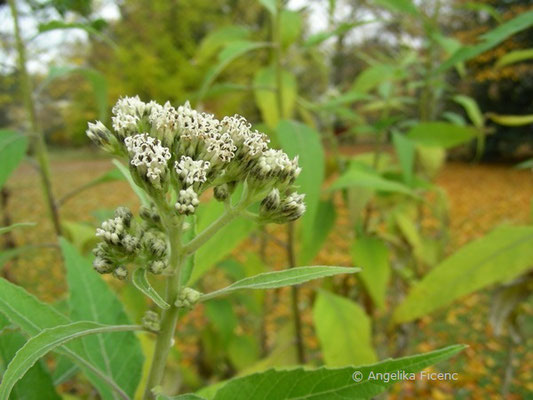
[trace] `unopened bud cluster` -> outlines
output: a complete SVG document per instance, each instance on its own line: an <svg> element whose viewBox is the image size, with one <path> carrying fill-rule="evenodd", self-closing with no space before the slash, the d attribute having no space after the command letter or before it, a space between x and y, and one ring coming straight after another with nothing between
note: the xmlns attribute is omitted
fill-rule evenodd
<svg viewBox="0 0 533 400"><path fill-rule="evenodd" d="M175 306L179 308L191 309L199 300L201 296L201 293L191 288L185 287L181 292L178 298L175 303Z"/></svg>
<svg viewBox="0 0 533 400"><path fill-rule="evenodd" d="M125 207L119 207L112 218L103 222L96 232L96 236L102 239L93 251L95 258L93 264L96 271L102 274L112 273L114 277L121 280L126 279L128 275L127 265L136 264L142 267L148 268L148 271L154 274L160 274L167 269L167 241L158 224L160 219L154 209L145 208L141 210L142 223L136 223L130 210Z"/></svg>
<svg viewBox="0 0 533 400"><path fill-rule="evenodd" d="M120 99L113 108L112 131L99 122L89 124L87 135L99 146L106 151L126 157L135 182L153 198L166 199L169 192L174 192L172 208L177 216L194 214L200 202L200 195L208 188L213 188L215 199L227 202L238 183L246 182L251 193L263 201L264 206L261 217L264 222L282 223L296 219L305 211L303 197L294 192L293 184L300 171L297 157L291 160L282 150L269 149L267 136L253 129L246 119L237 115L217 120L213 115L196 111L187 103L176 108L168 103L161 105L153 101L146 103L135 97L126 97ZM105 241L107 233L117 242L113 245L126 247L115 235L111 225L108 229L102 227ZM276 204L272 203L272 196L280 197Z"/></svg>

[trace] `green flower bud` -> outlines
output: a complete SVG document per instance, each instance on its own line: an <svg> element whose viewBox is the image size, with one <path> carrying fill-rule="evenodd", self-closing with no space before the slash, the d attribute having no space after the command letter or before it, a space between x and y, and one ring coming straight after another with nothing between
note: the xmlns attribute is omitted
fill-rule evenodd
<svg viewBox="0 0 533 400"><path fill-rule="evenodd" d="M109 273L113 271L115 267L113 263L109 260L105 258L101 257L96 257L93 262L93 266L96 271L101 274L105 274Z"/></svg>
<svg viewBox="0 0 533 400"><path fill-rule="evenodd" d="M116 209L114 213L114 217L122 219L124 226L129 228L133 217L133 215L129 208L122 206Z"/></svg>
<svg viewBox="0 0 533 400"><path fill-rule="evenodd" d="M155 260L155 261L150 262L148 269L152 274L157 275L162 273L168 266L166 262L164 261L159 260Z"/></svg>
<svg viewBox="0 0 533 400"><path fill-rule="evenodd" d="M114 277L120 280L123 280L127 278L128 274L128 270L123 266L118 266L118 267L114 269L113 274Z"/></svg>
<svg viewBox="0 0 533 400"><path fill-rule="evenodd" d="M179 308L184 308L189 309L193 307L197 303L201 296L201 292L195 290L191 288L185 287L181 292L178 298L175 303L175 306Z"/></svg>
<svg viewBox="0 0 533 400"><path fill-rule="evenodd" d="M156 313L152 311L146 311L146 312L142 319L142 325L147 329L153 332L158 332L160 329L160 322L159 315Z"/></svg>
<svg viewBox="0 0 533 400"><path fill-rule="evenodd" d="M214 189L214 196L216 200L221 201L225 201L230 195L229 187L225 182L224 184L216 186Z"/></svg>

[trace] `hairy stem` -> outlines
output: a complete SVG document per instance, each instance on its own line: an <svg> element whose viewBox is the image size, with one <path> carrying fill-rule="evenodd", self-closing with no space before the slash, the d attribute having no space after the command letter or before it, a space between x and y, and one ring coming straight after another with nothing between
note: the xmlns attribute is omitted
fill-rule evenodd
<svg viewBox="0 0 533 400"><path fill-rule="evenodd" d="M37 120L36 109L32 94L32 84L26 66L27 61L26 50L20 31L19 21L17 8L14 0L9 0L9 4L14 25L14 30L18 55L18 63L21 85L21 89L24 101L24 104L30 125L31 131L32 147L38 162L43 192L50 216L57 237L61 235L61 227L59 215L52 190L48 154L45 141Z"/></svg>
<svg viewBox="0 0 533 400"><path fill-rule="evenodd" d="M171 307L167 310L163 311L161 321L160 330L158 334L146 387L143 399L154 399L152 389L157 386L162 382L168 355L172 346L179 313L179 308L175 306L175 302L179 295L181 288L180 278L182 266L185 258L181 243L182 224L183 222L181 218L176 223L171 216L167 216L164 220L166 229L170 244L170 255L169 264L174 273L166 280L166 301Z"/></svg>

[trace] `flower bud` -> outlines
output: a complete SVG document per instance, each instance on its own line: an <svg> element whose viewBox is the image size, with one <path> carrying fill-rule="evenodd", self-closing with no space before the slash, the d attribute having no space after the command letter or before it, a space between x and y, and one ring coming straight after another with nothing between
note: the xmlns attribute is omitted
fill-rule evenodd
<svg viewBox="0 0 533 400"><path fill-rule="evenodd" d="M177 201L175 204L175 208L179 214L189 215L195 212L196 208L199 204L199 199L197 194L192 187L187 188L187 189L179 191Z"/></svg>
<svg viewBox="0 0 533 400"><path fill-rule="evenodd" d="M275 210L279 208L281 200L280 197L280 193L278 189L274 187L269 193L262 201L261 203L260 214L266 214L274 212Z"/></svg>
<svg viewBox="0 0 533 400"><path fill-rule="evenodd" d="M93 262L93 266L96 271L101 274L105 274L109 273L113 271L115 267L113 263L109 260L106 258L100 257L96 257Z"/></svg>
<svg viewBox="0 0 533 400"><path fill-rule="evenodd" d="M165 239L164 241L164 236L155 234L153 231L149 231L143 236L142 241L144 249L152 256L158 259L160 259L166 256L167 250L167 243Z"/></svg>
<svg viewBox="0 0 533 400"><path fill-rule="evenodd" d="M99 147L108 152L112 152L119 146L116 140L109 129L100 121L96 121L95 123L88 123L88 128L86 131L87 136Z"/></svg>
<svg viewBox="0 0 533 400"><path fill-rule="evenodd" d="M150 262L148 269L152 274L157 275L161 274L167 267L168 266L166 262L160 260L157 260Z"/></svg>
<svg viewBox="0 0 533 400"><path fill-rule="evenodd" d="M219 185L214 187L214 196L216 200L220 201L224 201L230 196L230 192L228 184L224 183L225 184Z"/></svg>
<svg viewBox="0 0 533 400"><path fill-rule="evenodd" d="M133 217L133 215L129 208L122 206L116 209L114 213L114 217L116 218L120 218L122 221L125 227L129 228Z"/></svg>
<svg viewBox="0 0 533 400"><path fill-rule="evenodd" d="M123 266L118 266L118 267L114 269L113 274L114 277L120 280L123 280L127 278L128 274L128 270Z"/></svg>
<svg viewBox="0 0 533 400"><path fill-rule="evenodd" d="M160 322L159 315L156 313L152 311L146 311L146 312L142 319L142 325L147 329L153 332L158 332L160 329Z"/></svg>
<svg viewBox="0 0 533 400"><path fill-rule="evenodd" d="M197 303L201 296L201 292L195 290L191 288L185 287L181 292L178 298L175 303L175 306L179 308L184 308L189 309Z"/></svg>

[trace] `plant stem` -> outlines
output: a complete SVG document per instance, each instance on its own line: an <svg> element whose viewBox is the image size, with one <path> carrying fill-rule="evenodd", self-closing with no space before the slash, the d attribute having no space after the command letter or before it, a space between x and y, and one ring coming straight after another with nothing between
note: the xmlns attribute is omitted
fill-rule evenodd
<svg viewBox="0 0 533 400"><path fill-rule="evenodd" d="M281 24L282 0L276 0L276 13L273 17L272 22L272 28L273 54L272 53L275 68L276 78L276 93L278 113L280 120L284 117L283 97L282 60ZM291 286L291 296L293 319L295 331L295 336L299 363L305 363L305 356L302 331L300 311L298 306L299 300L299 288L296 286ZM295 246L294 223L290 221L287 225L287 252L289 268L293 268L297 266L295 250Z"/></svg>
<svg viewBox="0 0 533 400"><path fill-rule="evenodd" d="M170 244L170 255L169 264L174 273L166 280L166 301L171 307L167 310L163 311L161 321L160 330L158 334L146 387L143 399L153 399L154 395L152 389L160 385L163 379L167 358L173 343L174 336L179 313L179 308L175 306L175 302L179 295L181 288L180 275L185 256L181 245L182 219L178 219L178 222L174 221L172 217L167 215L164 221Z"/></svg>
<svg viewBox="0 0 533 400"><path fill-rule="evenodd" d="M31 131L32 146L39 164L39 168L43 192L53 226L57 236L61 236L61 227L59 215L52 190L50 174L50 168L45 140L38 124L35 105L33 98L31 81L26 66L27 61L26 50L20 31L18 12L16 7L15 0L8 0L14 25L14 31L18 55L18 65L21 83L21 89L27 114L30 123Z"/></svg>
<svg viewBox="0 0 533 400"><path fill-rule="evenodd" d="M299 306L299 290L298 286L291 286L291 298L293 318L297 351L298 361L300 364L304 364L306 359L304 346L300 311ZM294 237L294 223L291 222L287 225L288 229L288 250L287 254L290 268L293 268L297 266L294 245L295 240Z"/></svg>

